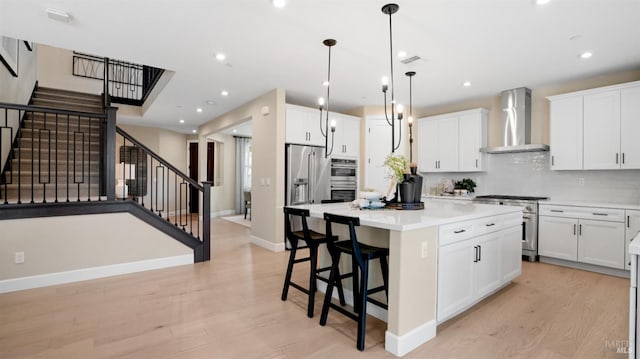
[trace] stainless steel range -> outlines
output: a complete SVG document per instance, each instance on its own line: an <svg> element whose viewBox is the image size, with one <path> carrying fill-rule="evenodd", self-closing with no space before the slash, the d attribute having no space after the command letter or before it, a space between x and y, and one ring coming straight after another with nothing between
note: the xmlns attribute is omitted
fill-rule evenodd
<svg viewBox="0 0 640 359"><path fill-rule="evenodd" d="M538 201L549 199L545 197L509 196L503 195L488 195L484 196L479 196L475 197L474 202L479 203L500 205L517 206L523 207L522 255L528 257L529 261L536 261L538 257Z"/></svg>

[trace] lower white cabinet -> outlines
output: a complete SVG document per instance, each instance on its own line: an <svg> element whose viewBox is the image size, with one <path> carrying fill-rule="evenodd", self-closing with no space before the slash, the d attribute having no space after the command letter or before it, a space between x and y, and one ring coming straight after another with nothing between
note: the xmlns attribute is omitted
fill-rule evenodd
<svg viewBox="0 0 640 359"><path fill-rule="evenodd" d="M631 241L640 231L640 210L626 210L625 217L625 269L630 270L630 263L631 259L628 248Z"/></svg>
<svg viewBox="0 0 640 359"><path fill-rule="evenodd" d="M539 216L539 234L538 251L539 255L568 260L573 261L577 261L577 219L570 218Z"/></svg>
<svg viewBox="0 0 640 359"><path fill-rule="evenodd" d="M539 211L539 236L538 251L540 256L584 263L619 269L625 269L625 235L624 210L619 209L573 206L541 205Z"/></svg>
<svg viewBox="0 0 640 359"><path fill-rule="evenodd" d="M624 223L592 220L580 219L578 225L578 261L584 263L599 265L613 268L624 269Z"/></svg>
<svg viewBox="0 0 640 359"><path fill-rule="evenodd" d="M505 220L503 216L495 216L476 223L464 222L457 224L458 230L451 226L441 227L441 243L438 256L438 284L437 323L442 322L458 314L492 293L502 286L521 274L521 248L522 228L520 224ZM451 239L457 232L460 236L460 240ZM487 228L495 229L494 233L486 233ZM488 219L492 227L485 227Z"/></svg>

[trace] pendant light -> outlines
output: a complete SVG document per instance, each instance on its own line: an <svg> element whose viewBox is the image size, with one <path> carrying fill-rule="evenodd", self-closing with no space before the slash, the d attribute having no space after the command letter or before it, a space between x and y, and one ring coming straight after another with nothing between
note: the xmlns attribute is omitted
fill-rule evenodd
<svg viewBox="0 0 640 359"><path fill-rule="evenodd" d="M409 131L410 157L409 162L412 163L413 161L412 155L413 141L412 131L413 121L414 120L413 115L412 108L413 110L412 103L412 78L416 75L416 71L410 71L405 73L406 76L409 77L409 112L408 121Z"/></svg>
<svg viewBox="0 0 640 359"><path fill-rule="evenodd" d="M400 7L396 4L390 3L382 6L382 12L389 16L389 28L390 50L390 64L391 96L390 111L391 109L390 117L387 111L387 93L389 86L388 78L386 76L382 78L382 90L384 94L384 111L387 122L391 127L391 143L392 153L400 147L402 132L400 124L403 117L403 106L395 103L394 89L393 52L392 20L392 15L398 11ZM399 134L397 146L395 140L395 135L396 121L398 121Z"/></svg>
<svg viewBox="0 0 640 359"><path fill-rule="evenodd" d="M329 121L330 78L331 70L331 48L338 42L333 39L326 39L322 43L328 47L328 68L327 79L325 83L327 89L326 100L320 96L318 102L320 113L320 125L321 133L325 140L325 159L332 154L334 143L334 137L336 126L335 120ZM331 133L331 147L330 150L328 144L329 130L329 126ZM323 127L323 109L326 113L326 116Z"/></svg>

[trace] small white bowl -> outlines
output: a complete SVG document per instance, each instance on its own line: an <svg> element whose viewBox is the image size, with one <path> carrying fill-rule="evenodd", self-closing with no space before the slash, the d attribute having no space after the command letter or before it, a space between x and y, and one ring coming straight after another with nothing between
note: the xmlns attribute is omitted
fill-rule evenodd
<svg viewBox="0 0 640 359"><path fill-rule="evenodd" d="M378 192L360 191L359 196L359 198L370 200L378 200L382 198L382 194Z"/></svg>

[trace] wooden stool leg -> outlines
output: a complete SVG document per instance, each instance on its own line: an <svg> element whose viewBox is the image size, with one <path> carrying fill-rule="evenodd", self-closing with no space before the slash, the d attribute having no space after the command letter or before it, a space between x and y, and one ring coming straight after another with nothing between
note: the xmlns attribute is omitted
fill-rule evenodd
<svg viewBox="0 0 640 359"><path fill-rule="evenodd" d="M363 351L365 346L366 326L366 309L367 301L368 293L367 295L368 284L368 261L364 260L364 266L361 272L361 286L360 295L358 299L360 304L360 310L358 313L357 343L357 350Z"/></svg>
<svg viewBox="0 0 640 359"><path fill-rule="evenodd" d="M324 326L326 323L331 300L334 283L336 282L336 276L340 277L339 276L339 265L340 253L330 255L332 258L332 267L330 271L330 274L323 304L320 321L320 325Z"/></svg>
<svg viewBox="0 0 640 359"><path fill-rule="evenodd" d="M315 295L317 289L316 286L317 267L318 243L308 243L309 250L310 254L310 272L309 285L308 306L308 310L307 317L312 318L314 313Z"/></svg>
<svg viewBox="0 0 640 359"><path fill-rule="evenodd" d="M380 256L380 265L382 272L383 283L387 300L388 302L388 264L386 256L382 256L381 258Z"/></svg>
<svg viewBox="0 0 640 359"><path fill-rule="evenodd" d="M353 296L354 310L356 313L360 313L360 302L358 299L362 293L359 293L360 289L359 280L358 281L359 273L358 275L359 270L356 259L352 257L351 259L352 263L352 286Z"/></svg>
<svg viewBox="0 0 640 359"><path fill-rule="evenodd" d="M295 258L297 247L297 240L290 240L291 246L292 247L285 277L284 285L281 297L281 300L285 301L287 299L288 291L290 285L291 279Z"/></svg>

